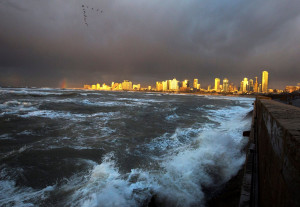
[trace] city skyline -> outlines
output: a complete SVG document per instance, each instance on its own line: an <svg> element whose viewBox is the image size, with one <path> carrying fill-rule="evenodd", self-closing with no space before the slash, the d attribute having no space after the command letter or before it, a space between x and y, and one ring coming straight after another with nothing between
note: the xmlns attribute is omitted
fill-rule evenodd
<svg viewBox="0 0 300 207"><path fill-rule="evenodd" d="M284 90L278 89L270 88L268 84L269 82L269 75L268 71L262 71L261 84L258 80L256 75L255 79L255 83L253 80L246 77L241 81L239 86L234 84L236 83L230 82L228 78L224 78L221 83L221 78L215 78L215 81L213 87L210 85L202 87L200 82L195 78L192 80L185 79L181 81L174 78L172 80L156 81L155 86L149 85L143 88L140 83L134 85L133 82L128 80L118 83L116 82L112 82L111 85L105 83L101 84L99 83L88 85L90 84L85 84L82 89L95 90L115 90L122 91L120 90L145 91L159 91L166 92L170 91L177 92L204 92L241 93L271 93L275 92L278 93L295 89L299 90L290 86L286 86Z"/></svg>
<svg viewBox="0 0 300 207"><path fill-rule="evenodd" d="M226 78L237 84L245 77L253 79L252 74L260 74L261 70L267 69L272 76L272 81L268 84L272 88L283 88L287 85L295 85L299 82L300 72L299 68L300 40L300 1L289 0L285 1L275 0L260 1L256 0L247 2L238 0L220 1L214 0L192 1L176 1L167 0L163 2L157 1L135 0L116 1L106 0L101 1L89 0L82 2L71 0L67 2L57 1L29 1L4 0L0 2L0 44L0 86L60 87L61 82L65 82L67 87L81 87L84 83L93 82L107 82L129 80L146 85L153 84L158 80L164 80L174 77L180 80L197 78L202 85L208 85L213 83L215 77ZM90 8L98 8L98 12Z"/></svg>

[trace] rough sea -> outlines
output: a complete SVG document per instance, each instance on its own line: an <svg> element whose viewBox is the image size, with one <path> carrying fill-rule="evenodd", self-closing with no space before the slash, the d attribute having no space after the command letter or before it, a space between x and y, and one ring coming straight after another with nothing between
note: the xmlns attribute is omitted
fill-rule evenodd
<svg viewBox="0 0 300 207"><path fill-rule="evenodd" d="M242 131L250 129L251 119L245 117L252 109L253 99L236 97L208 96L130 92L108 92L76 90L9 88L0 88L0 206L147 206L153 196L157 206L204 206L209 193L228 181L240 170L245 160L245 155L242 150L248 142L248 138L242 136Z"/></svg>

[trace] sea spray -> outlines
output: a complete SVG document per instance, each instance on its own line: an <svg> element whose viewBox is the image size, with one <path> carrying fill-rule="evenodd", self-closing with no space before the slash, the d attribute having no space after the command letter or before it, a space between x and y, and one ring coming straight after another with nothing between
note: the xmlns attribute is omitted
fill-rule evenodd
<svg viewBox="0 0 300 207"><path fill-rule="evenodd" d="M151 201L161 206L183 206L204 205L207 192L202 189L216 189L236 174L244 162L245 156L242 151L248 138L241 137L243 130L249 130L251 119L243 119L252 108L253 99L234 97L195 96L189 95L141 93L105 92L50 89L8 89L0 88L0 151L1 155L0 176L0 206L10 205L29 206L38 205L61 206L143 206Z"/></svg>

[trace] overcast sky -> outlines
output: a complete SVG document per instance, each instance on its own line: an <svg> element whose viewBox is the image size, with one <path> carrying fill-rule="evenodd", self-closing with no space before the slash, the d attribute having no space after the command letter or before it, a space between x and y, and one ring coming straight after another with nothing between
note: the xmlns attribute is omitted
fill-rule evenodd
<svg viewBox="0 0 300 207"><path fill-rule="evenodd" d="M238 85L243 77L253 78L257 75L261 80L261 71L266 69L269 73L269 86L275 88L282 88L286 85L296 85L300 80L300 0L157 0L0 0L0 85L50 87L59 87L61 80L66 79L68 87L80 87L84 84L101 83L120 82L125 79L142 83L142 86L175 77L180 80L198 78L202 86L213 84L215 76L221 79L226 78ZM87 12L85 21L83 8Z"/></svg>

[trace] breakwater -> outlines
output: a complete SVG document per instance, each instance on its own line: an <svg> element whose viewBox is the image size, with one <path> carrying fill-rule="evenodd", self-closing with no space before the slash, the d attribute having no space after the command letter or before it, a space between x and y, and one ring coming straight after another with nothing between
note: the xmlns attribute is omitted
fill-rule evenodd
<svg viewBox="0 0 300 207"><path fill-rule="evenodd" d="M250 141L245 169L244 179L241 193L240 206L300 206L300 118L300 108L281 103L260 97L258 97L255 102L251 132Z"/></svg>

